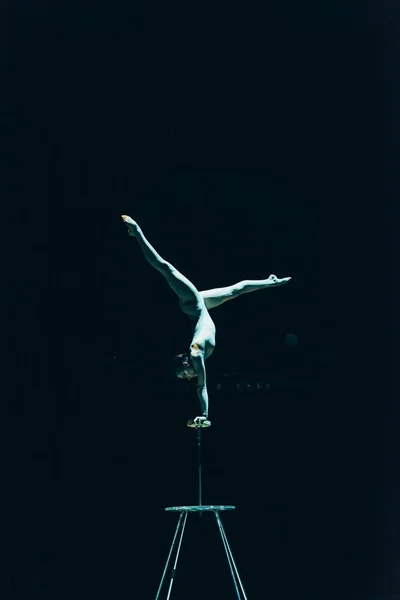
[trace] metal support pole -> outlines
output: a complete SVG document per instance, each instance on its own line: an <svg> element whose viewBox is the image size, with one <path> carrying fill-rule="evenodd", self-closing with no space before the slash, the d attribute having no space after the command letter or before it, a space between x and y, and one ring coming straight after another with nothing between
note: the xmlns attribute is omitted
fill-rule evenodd
<svg viewBox="0 0 400 600"><path fill-rule="evenodd" d="M197 427L197 447L198 469L198 480L199 506L202 506L202 476L201 455L201 427ZM201 516L201 511L200 514Z"/></svg>

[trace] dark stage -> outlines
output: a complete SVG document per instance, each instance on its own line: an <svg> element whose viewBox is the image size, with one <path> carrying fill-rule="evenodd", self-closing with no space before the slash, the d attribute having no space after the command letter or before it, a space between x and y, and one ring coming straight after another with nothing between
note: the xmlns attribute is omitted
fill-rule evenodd
<svg viewBox="0 0 400 600"><path fill-rule="evenodd" d="M4 55L8 84L3 96L4 189L5 329L3 390L1 406L2 539L0 598L31 600L154 600L177 519L163 510L168 506L197 503L195 433L184 425L198 413L195 383L173 380L172 356L189 349L192 327L163 278L145 262L135 240L129 238L120 214L132 215L156 249L201 289L230 285L240 280L292 276L290 284L245 295L211 311L218 332L215 352L207 363L211 425L203 437L203 502L235 505L236 511L222 516L248 600L393 598L400 587L396 543L394 464L389 468L389 428L394 440L396 418L388 383L377 392L377 344L383 347L384 328L377 325L378 304L384 302L385 286L376 286L389 242L378 247L378 238L391 223L389 182L395 171L385 160L390 155L391 71L388 23L370 7L351 3L319 4L272 3L265 8L207 5L192 13L187 6L60 2L49 4L15 2L9 14L8 40ZM190 516L172 595L175 600L228 600L236 597L214 518ZM391 305L381 312L389 321Z"/></svg>

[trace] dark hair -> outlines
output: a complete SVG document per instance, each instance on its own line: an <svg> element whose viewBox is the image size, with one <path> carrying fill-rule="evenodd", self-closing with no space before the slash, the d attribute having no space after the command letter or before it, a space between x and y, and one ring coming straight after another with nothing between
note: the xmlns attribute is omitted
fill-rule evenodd
<svg viewBox="0 0 400 600"><path fill-rule="evenodd" d="M185 370L184 362L185 364L187 362L190 366L194 366L193 365L190 355L187 353L182 353L184 354L179 354L175 356L172 362L172 368L175 376L180 377L181 373Z"/></svg>

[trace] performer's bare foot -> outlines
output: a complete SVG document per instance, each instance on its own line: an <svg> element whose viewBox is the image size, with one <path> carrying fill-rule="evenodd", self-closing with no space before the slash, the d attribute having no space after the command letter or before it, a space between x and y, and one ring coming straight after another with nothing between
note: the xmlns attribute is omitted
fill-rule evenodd
<svg viewBox="0 0 400 600"><path fill-rule="evenodd" d="M187 422L187 426L193 428L202 428L211 427L211 422L205 417L203 416L199 416L194 419L192 419Z"/></svg>
<svg viewBox="0 0 400 600"><path fill-rule="evenodd" d="M123 220L128 227L128 232L129 236L135 237L138 229L139 227L137 223L130 217L127 215L121 215L122 220Z"/></svg>
<svg viewBox="0 0 400 600"><path fill-rule="evenodd" d="M283 285L289 282L292 278L290 277L280 278L282 279L277 278L276 275L272 274L265 281L266 285L270 286L268 287L273 287Z"/></svg>

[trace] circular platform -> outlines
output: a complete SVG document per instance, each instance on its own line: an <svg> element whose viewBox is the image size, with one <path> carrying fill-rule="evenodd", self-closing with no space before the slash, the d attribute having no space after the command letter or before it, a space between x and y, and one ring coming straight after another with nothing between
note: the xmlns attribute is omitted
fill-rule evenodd
<svg viewBox="0 0 400 600"><path fill-rule="evenodd" d="M173 512L216 512L229 510L233 510L237 507L228 505L204 505L202 506L185 506L169 507L165 508L166 511Z"/></svg>

